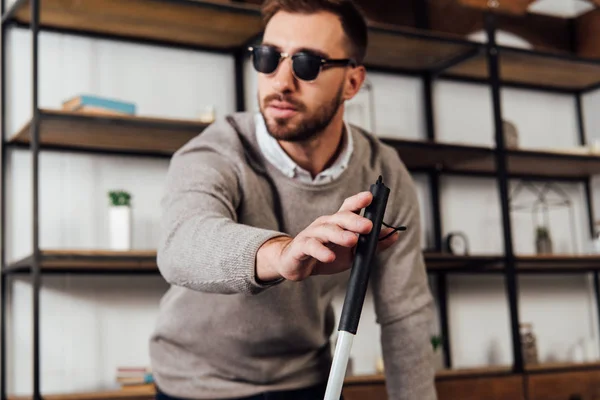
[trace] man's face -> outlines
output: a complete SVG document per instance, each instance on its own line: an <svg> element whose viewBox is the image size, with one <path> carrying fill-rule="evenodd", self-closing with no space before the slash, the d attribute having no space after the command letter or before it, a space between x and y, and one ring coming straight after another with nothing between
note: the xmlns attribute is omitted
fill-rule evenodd
<svg viewBox="0 0 600 400"><path fill-rule="evenodd" d="M302 141L307 140L321 133L329 124L332 118L343 111L342 103L348 96L348 71L350 67L324 67L313 82L299 80L293 75L291 59L287 58L282 60L275 72L269 75L258 73L258 99L261 112L265 120L269 133L278 140L291 141ZM273 46L281 52L291 55L304 50L309 50L326 58L349 58L345 44L346 37L338 17L333 14L325 12L314 14L294 14L281 11L272 17L264 32L263 44Z"/></svg>

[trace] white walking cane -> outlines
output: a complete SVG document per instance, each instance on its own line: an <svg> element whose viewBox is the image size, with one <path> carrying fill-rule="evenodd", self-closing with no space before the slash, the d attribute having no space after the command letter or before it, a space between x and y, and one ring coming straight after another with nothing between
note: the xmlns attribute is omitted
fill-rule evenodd
<svg viewBox="0 0 600 400"><path fill-rule="evenodd" d="M373 222L373 227L369 235L360 235L357 245L353 263L338 329L339 333L325 395L324 400L340 400L341 393L353 340L357 330L367 288L372 260L376 250L390 189L384 186L381 175L375 184L371 185L370 191L374 195L371 203L365 210L364 216Z"/></svg>

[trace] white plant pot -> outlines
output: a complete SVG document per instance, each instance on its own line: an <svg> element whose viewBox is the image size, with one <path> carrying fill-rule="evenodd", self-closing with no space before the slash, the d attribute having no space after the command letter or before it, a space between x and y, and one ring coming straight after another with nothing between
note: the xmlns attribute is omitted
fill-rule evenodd
<svg viewBox="0 0 600 400"><path fill-rule="evenodd" d="M131 250L131 239L132 233L131 224L132 226L131 210L131 206L111 206L109 209L109 226L110 248L113 250Z"/></svg>
<svg viewBox="0 0 600 400"><path fill-rule="evenodd" d="M434 356L433 361L434 363L434 367L436 371L444 370L445 369L444 360L444 355L441 347L438 347L434 352Z"/></svg>

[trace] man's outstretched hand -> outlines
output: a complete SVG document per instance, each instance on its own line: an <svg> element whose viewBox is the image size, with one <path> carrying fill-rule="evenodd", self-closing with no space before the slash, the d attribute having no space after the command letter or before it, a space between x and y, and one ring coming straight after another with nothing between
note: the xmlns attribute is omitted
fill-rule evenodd
<svg viewBox="0 0 600 400"><path fill-rule="evenodd" d="M373 226L370 220L357 214L362 209L368 206L374 197L369 191L359 193L346 199L340 208L335 214L319 217L295 237L278 237L265 242L259 249L257 255L256 273L259 281L267 282L282 278L294 281L300 281L312 275L341 273L352 266L354 250L357 243L359 234L367 234L371 231ZM396 242L398 237L397 233L378 243L378 251L384 250ZM392 232L392 228L381 227L380 238Z"/></svg>

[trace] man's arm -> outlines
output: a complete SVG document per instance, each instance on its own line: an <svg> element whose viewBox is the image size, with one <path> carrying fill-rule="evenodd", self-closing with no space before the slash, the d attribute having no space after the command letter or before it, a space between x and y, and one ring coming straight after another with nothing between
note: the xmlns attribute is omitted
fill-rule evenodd
<svg viewBox="0 0 600 400"><path fill-rule="evenodd" d="M162 201L161 232L157 256L157 264L162 275L169 283L201 291L228 294L237 293L256 294L281 280L266 284L257 280L255 275L256 255L259 248L270 239L283 236L280 232L238 224L236 211L242 197L235 167L222 155L200 144L189 145L172 158L167 174L165 194Z"/></svg>
<svg viewBox="0 0 600 400"><path fill-rule="evenodd" d="M403 165L397 165L394 171L396 178L390 186L391 192L384 222L407 226L407 230L401 233L397 241L391 248L379 254L377 266L373 271L373 288L377 319L381 326L381 340L384 362L387 388L390 400L433 400L437 398L434 379L433 354L430 338L433 315L432 311L433 301L430 291L420 244L421 230L418 202L414 183Z"/></svg>

